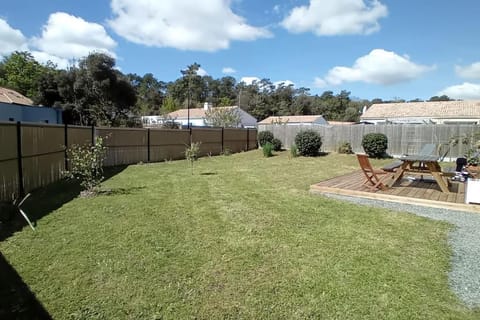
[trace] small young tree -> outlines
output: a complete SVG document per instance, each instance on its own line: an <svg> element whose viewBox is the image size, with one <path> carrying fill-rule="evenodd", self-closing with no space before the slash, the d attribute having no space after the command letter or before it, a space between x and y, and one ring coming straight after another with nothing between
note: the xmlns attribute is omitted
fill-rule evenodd
<svg viewBox="0 0 480 320"><path fill-rule="evenodd" d="M241 118L238 109L229 107L222 107L220 108L209 108L205 113L205 120L208 125L215 127L239 127L241 123Z"/></svg>
<svg viewBox="0 0 480 320"><path fill-rule="evenodd" d="M83 189L83 195L90 196L88 195L93 195L99 190L97 190L104 178L103 175L103 163L106 156L106 149L102 137L96 137L93 145L90 144L86 145L73 145L67 149L67 157L69 168L69 170L64 172L65 177L79 180L80 184Z"/></svg>
<svg viewBox="0 0 480 320"><path fill-rule="evenodd" d="M189 161L191 165L192 174L193 176L193 172L194 162L197 161L199 154L201 142L192 142L190 146L187 146L186 150L185 148L185 158Z"/></svg>

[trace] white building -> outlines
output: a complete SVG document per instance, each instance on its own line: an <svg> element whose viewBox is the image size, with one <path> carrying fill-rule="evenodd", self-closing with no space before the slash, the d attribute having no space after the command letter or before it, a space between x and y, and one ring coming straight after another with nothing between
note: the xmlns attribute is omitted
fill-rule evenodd
<svg viewBox="0 0 480 320"><path fill-rule="evenodd" d="M206 121L206 113L209 108L213 108L207 103L205 103L203 108L180 109L170 113L167 116L168 120L173 121L183 127L187 127L189 121L191 127L204 127L209 125ZM258 120L237 106L229 106L227 107L218 107L212 109L232 109L240 115L240 123L238 127L249 128L256 128ZM142 122L145 127L160 125L167 119L164 116L142 116Z"/></svg>

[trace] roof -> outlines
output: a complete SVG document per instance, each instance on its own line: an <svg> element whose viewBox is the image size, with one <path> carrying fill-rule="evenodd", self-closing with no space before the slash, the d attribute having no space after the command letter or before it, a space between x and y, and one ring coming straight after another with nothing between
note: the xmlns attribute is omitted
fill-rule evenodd
<svg viewBox="0 0 480 320"><path fill-rule="evenodd" d="M33 105L33 101L30 99L13 90L6 88L0 87L0 102L5 103L14 104L29 105Z"/></svg>
<svg viewBox="0 0 480 320"><path fill-rule="evenodd" d="M373 104L360 118L365 120L369 119L388 118L428 117L429 118L480 118L480 101L433 101L431 102L420 102L398 103L389 103Z"/></svg>
<svg viewBox="0 0 480 320"><path fill-rule="evenodd" d="M328 124L331 125L352 125L356 124L356 122L340 121L328 121Z"/></svg>
<svg viewBox="0 0 480 320"><path fill-rule="evenodd" d="M282 123L312 123L320 119L324 119L322 115L306 115L302 116L271 116L259 122L258 124L263 124Z"/></svg>
<svg viewBox="0 0 480 320"><path fill-rule="evenodd" d="M189 113L190 111L190 116L189 116L191 119L198 118L204 118L206 110L203 108L192 108L188 109L180 109L169 113L168 115L173 118L180 119L184 118L188 118L188 111ZM229 106L227 107L217 107L212 109L228 109L239 108L236 106Z"/></svg>

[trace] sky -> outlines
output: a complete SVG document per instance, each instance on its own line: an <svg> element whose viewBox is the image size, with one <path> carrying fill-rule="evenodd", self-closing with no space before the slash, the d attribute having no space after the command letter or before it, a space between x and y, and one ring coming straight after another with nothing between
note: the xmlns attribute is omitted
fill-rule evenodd
<svg viewBox="0 0 480 320"><path fill-rule="evenodd" d="M66 68L92 52L104 52L114 57L119 71L141 75L151 73L159 80L169 82L181 77L181 71L196 62L202 66L198 74L220 78L228 75L246 83L265 78L275 83L293 84L297 88L303 87L310 88L310 94L321 94L325 91L351 91L351 97L363 99L428 99L433 96L445 94L452 98L465 100L480 99L480 0L233 0L1 0L0 13L0 56L5 57L15 51L30 51L38 62L52 61L60 68Z"/></svg>

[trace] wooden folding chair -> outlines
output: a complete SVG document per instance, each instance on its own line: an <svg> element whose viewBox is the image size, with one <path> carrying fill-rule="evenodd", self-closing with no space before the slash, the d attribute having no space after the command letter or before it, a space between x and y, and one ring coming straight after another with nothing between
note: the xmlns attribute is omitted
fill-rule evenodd
<svg viewBox="0 0 480 320"><path fill-rule="evenodd" d="M382 182L385 177L381 179L377 176L390 173L381 169L377 169L373 168L369 161L368 155L364 154L357 154L357 158L361 168L366 178L365 182L363 184L372 190L376 190L381 189L383 190L387 188Z"/></svg>

